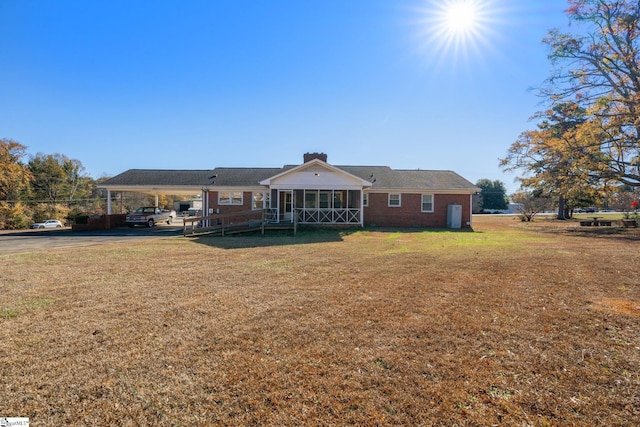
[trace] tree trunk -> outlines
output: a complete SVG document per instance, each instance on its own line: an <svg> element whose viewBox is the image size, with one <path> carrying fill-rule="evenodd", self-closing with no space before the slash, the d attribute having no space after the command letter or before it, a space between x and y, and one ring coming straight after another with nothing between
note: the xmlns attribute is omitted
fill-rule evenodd
<svg viewBox="0 0 640 427"><path fill-rule="evenodd" d="M567 219L566 216L565 202L564 198L561 194L559 197L557 219L562 220Z"/></svg>

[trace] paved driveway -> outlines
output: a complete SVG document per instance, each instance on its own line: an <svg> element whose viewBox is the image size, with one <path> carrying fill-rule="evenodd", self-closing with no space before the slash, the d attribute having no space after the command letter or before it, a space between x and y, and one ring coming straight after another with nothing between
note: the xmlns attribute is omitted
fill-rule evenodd
<svg viewBox="0 0 640 427"><path fill-rule="evenodd" d="M138 239L154 239L182 235L182 224L173 225L161 225L151 228L136 227L132 229L127 227L108 230L86 231L71 231L71 229L49 229L39 230L5 231L0 232L0 255L51 250L62 248L84 246L113 242L131 241Z"/></svg>

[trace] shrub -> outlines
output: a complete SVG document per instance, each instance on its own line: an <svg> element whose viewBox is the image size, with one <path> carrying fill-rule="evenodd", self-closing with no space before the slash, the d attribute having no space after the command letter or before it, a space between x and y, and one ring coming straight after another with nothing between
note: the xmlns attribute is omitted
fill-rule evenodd
<svg viewBox="0 0 640 427"><path fill-rule="evenodd" d="M33 219L37 222L44 221L50 219L57 219L62 221L68 217L70 210L67 206L58 204L48 204L42 203L36 205L33 209Z"/></svg>
<svg viewBox="0 0 640 427"><path fill-rule="evenodd" d="M19 202L12 204L5 202L0 202L0 229L23 229L28 228L32 222L32 218L31 214L26 206Z"/></svg>

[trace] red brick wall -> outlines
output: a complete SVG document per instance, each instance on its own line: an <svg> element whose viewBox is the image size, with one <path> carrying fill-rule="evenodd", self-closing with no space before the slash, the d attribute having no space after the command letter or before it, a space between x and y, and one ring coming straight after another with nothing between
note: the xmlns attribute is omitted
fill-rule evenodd
<svg viewBox="0 0 640 427"><path fill-rule="evenodd" d="M111 215L91 215L87 220L87 224L72 224L72 230L76 231L91 230L99 230L108 229L125 226L126 224L126 214L113 214Z"/></svg>
<svg viewBox="0 0 640 427"><path fill-rule="evenodd" d="M401 207L388 207L388 193L369 193L369 206L364 208L364 218L365 226L394 227L446 227L447 215L447 205L456 204L462 205L462 228L468 228L467 223L471 221L470 214L470 195L454 195L438 194L434 195L434 212L421 212L421 194L401 194Z"/></svg>
<svg viewBox="0 0 640 427"><path fill-rule="evenodd" d="M247 211L252 209L252 192L243 192L243 205L230 205L226 204L218 205L218 191L211 191L209 194L209 198L210 208L214 209L219 209L219 214L226 214L238 212ZM206 212L205 215L209 215Z"/></svg>
<svg viewBox="0 0 640 427"><path fill-rule="evenodd" d="M452 204L462 205L462 228L468 228L467 223L471 221L470 214L470 195L456 195L434 194L434 212L429 213L421 212L421 194L414 194L402 193L401 198L401 207L388 207L388 193L369 193L369 206L364 208L364 226L393 227L435 227L442 228L446 227L447 205ZM243 205L218 205L218 192L213 190L210 194L210 207L214 209L220 209L220 214L226 214L251 210L252 192L243 192Z"/></svg>

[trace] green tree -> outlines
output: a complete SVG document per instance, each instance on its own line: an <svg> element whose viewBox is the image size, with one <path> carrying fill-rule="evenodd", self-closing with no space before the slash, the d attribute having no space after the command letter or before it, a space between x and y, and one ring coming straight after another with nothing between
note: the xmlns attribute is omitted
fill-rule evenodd
<svg viewBox="0 0 640 427"><path fill-rule="evenodd" d="M477 187L481 188L480 196L481 200L481 210L504 210L508 208L508 200L506 194L506 189L505 184L498 180L492 181L488 179L479 179L476 184Z"/></svg>
<svg viewBox="0 0 640 427"><path fill-rule="evenodd" d="M21 160L25 155L26 151L26 147L19 143L10 139L0 139L0 200L14 202L19 200L22 196L28 192L30 183L32 176L29 169Z"/></svg>
<svg viewBox="0 0 640 427"><path fill-rule="evenodd" d="M628 0L570 0L567 14L575 33L565 33L554 28L544 40L550 50L549 58L552 65L551 75L540 90L541 94L554 105L561 103L577 103L587 112L590 131L598 138L591 143L600 153L598 160L603 166L590 172L596 173L605 181L614 180L633 186L640 186L640 2Z"/></svg>
<svg viewBox="0 0 640 427"><path fill-rule="evenodd" d="M85 189L80 186L85 181L84 168L79 160L71 159L64 155L56 153L46 155L38 152L29 162L29 166L33 179L33 192L34 198L38 201L54 204L62 202L69 202L73 201L81 187L83 195L87 195Z"/></svg>

